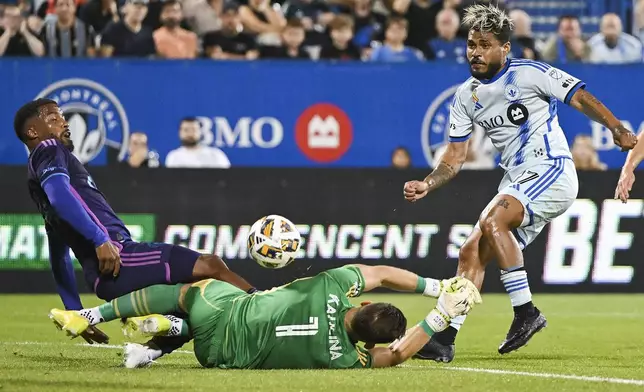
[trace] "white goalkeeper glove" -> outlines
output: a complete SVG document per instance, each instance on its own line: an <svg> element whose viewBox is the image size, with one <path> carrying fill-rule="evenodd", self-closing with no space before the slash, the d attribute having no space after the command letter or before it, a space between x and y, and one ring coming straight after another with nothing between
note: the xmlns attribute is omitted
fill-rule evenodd
<svg viewBox="0 0 644 392"><path fill-rule="evenodd" d="M465 282L463 282L464 277L452 277L454 278L440 280L429 278L424 278L424 287L422 293L423 295L435 298L439 298L442 293L448 288L455 291L465 285Z"/></svg>
<svg viewBox="0 0 644 392"><path fill-rule="evenodd" d="M452 318L458 316L467 314L471 309L473 305L482 303L482 299L478 290L471 281L459 277L455 284L446 287L442 292L435 307L424 320L433 332L439 332L445 330L449 325Z"/></svg>

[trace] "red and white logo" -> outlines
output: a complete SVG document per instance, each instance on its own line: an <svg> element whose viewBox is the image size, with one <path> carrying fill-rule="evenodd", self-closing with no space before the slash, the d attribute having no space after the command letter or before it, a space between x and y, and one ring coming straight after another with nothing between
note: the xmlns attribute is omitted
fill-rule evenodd
<svg viewBox="0 0 644 392"><path fill-rule="evenodd" d="M321 163L327 163L335 161L341 158L348 150L352 142L353 134L351 121L345 112L337 106L327 103L320 103L311 106L304 111L299 117L296 123L295 132L296 143L302 152L311 160Z"/></svg>

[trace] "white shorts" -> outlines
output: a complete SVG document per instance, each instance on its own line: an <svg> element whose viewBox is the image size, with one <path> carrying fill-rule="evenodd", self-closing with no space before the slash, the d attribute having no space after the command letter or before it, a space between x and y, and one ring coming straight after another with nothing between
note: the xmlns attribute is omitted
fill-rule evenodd
<svg viewBox="0 0 644 392"><path fill-rule="evenodd" d="M521 226L513 231L516 238L522 250L534 240L548 223L565 212L573 203L578 193L578 179L576 169L572 160L568 158L557 158L557 159L541 162L527 168L522 168L517 171L508 171L503 178L498 188L499 194L507 194L519 200L524 205L524 218Z"/></svg>

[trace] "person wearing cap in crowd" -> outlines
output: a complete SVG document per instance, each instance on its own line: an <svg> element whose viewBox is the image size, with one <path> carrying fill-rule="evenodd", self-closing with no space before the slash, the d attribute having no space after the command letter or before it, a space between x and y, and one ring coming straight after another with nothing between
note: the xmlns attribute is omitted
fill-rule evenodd
<svg viewBox="0 0 644 392"><path fill-rule="evenodd" d="M146 16L148 8L148 0L128 0L123 8L124 17L119 21L108 24L101 36L101 53L102 57L143 57L154 56L156 53L156 49L152 30L142 24Z"/></svg>
<svg viewBox="0 0 644 392"><path fill-rule="evenodd" d="M228 2L224 5L221 17L221 29L207 33L203 38L203 42L204 56L212 59L219 60L235 59L238 60L244 59L251 60L257 59L259 54L257 44L254 36L247 33L243 30L238 11L239 5L234 2Z"/></svg>

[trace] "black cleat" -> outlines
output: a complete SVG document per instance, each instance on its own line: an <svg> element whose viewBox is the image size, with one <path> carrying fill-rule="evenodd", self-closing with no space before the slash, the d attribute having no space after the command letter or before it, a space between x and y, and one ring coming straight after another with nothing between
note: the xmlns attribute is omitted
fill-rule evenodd
<svg viewBox="0 0 644 392"><path fill-rule="evenodd" d="M501 354L506 354L516 350L526 345L533 336L542 329L547 326L547 321L544 315L535 307L535 313L532 315L525 315L515 314L514 319L505 340L500 344L498 351Z"/></svg>
<svg viewBox="0 0 644 392"><path fill-rule="evenodd" d="M455 348L454 344L450 345L444 345L432 339L420 350L412 357L416 359L429 360L433 360L437 362L450 363L454 358L455 352Z"/></svg>

